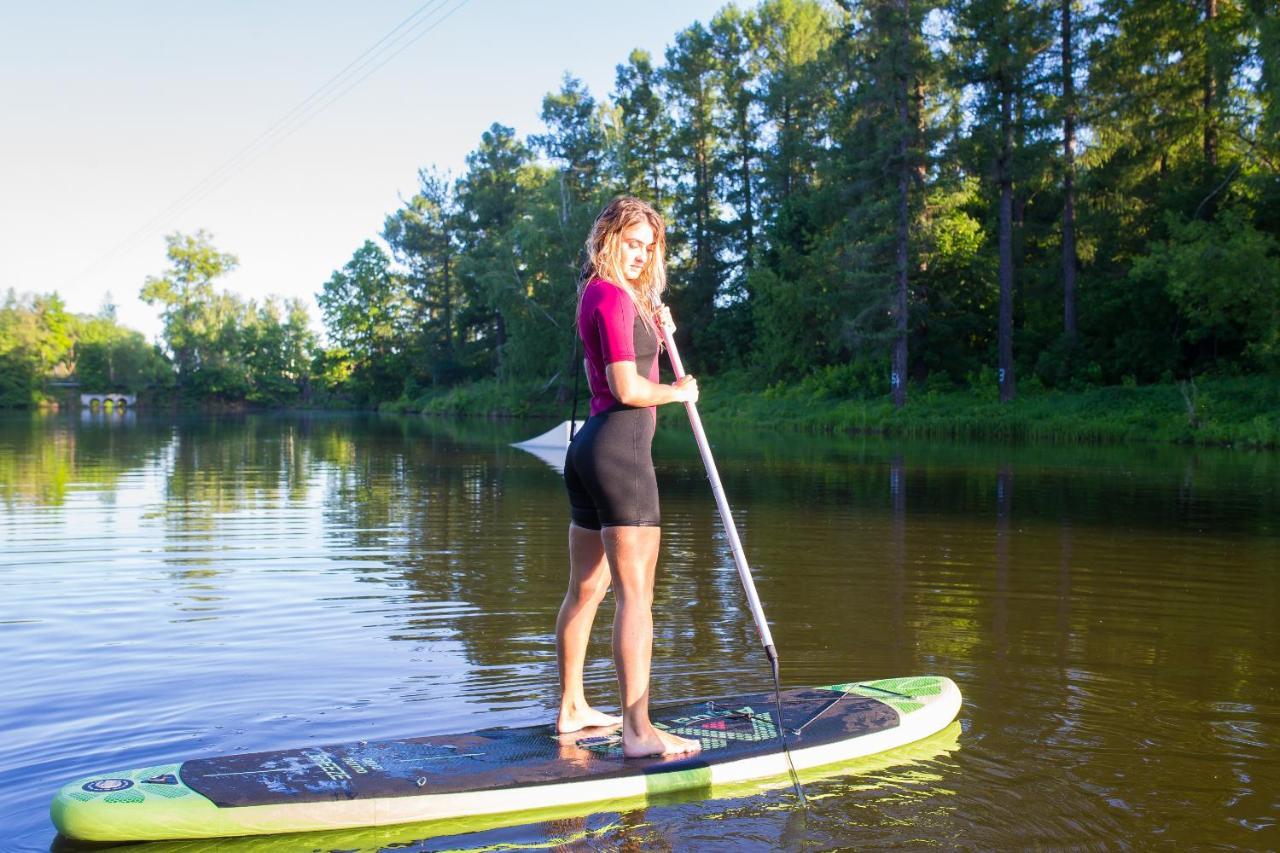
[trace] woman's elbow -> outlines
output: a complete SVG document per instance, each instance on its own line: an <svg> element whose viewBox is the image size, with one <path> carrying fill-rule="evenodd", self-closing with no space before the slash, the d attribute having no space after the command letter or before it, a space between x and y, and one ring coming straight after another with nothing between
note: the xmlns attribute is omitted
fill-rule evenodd
<svg viewBox="0 0 1280 853"><path fill-rule="evenodd" d="M637 382L623 380L609 382L610 393L620 403L627 406L635 406L640 405L641 392Z"/></svg>
<svg viewBox="0 0 1280 853"><path fill-rule="evenodd" d="M628 406L639 406L641 403L640 396L637 391L633 386L624 386L614 391L613 396L622 404Z"/></svg>

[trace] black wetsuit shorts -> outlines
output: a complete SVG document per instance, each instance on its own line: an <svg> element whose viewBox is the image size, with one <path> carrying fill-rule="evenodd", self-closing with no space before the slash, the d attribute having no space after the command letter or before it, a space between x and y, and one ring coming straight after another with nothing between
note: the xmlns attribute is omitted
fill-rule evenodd
<svg viewBox="0 0 1280 853"><path fill-rule="evenodd" d="M568 449L564 473L573 523L580 527L594 530L614 526L660 526L658 489L650 450L656 421L652 410L618 405L593 415L575 436Z"/></svg>

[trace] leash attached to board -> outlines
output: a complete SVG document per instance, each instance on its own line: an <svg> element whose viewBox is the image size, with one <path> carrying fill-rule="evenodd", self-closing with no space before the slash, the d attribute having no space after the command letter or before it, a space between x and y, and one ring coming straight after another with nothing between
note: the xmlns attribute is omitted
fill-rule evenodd
<svg viewBox="0 0 1280 853"><path fill-rule="evenodd" d="M801 805L807 808L807 803L789 749L783 719L778 656L729 506L695 403L685 402L685 406L697 444L729 542L736 567L754 620L772 670L778 717L777 728L797 797ZM676 379L683 378L685 372L673 338L674 325L662 323L661 328L663 339Z"/></svg>

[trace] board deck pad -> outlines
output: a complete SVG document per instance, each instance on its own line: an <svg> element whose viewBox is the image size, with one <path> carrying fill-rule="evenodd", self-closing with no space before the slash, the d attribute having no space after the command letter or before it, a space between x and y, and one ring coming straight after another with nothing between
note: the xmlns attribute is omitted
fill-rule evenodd
<svg viewBox="0 0 1280 853"><path fill-rule="evenodd" d="M86 777L63 786L53 800L50 814L59 831L76 840L108 841L204 838L379 826L510 813L694 789L787 774L778 731L783 731L797 768L815 767L890 750L936 733L955 719L962 701L956 685L943 676L916 676L783 691L780 721L773 693L754 693L652 709L651 720L664 730L702 742L699 753L631 759L623 757L618 728L590 729L559 735L551 725L485 729L469 733L330 745L196 759Z"/></svg>
<svg viewBox="0 0 1280 853"><path fill-rule="evenodd" d="M380 742L369 742L191 760L181 765L181 782L221 807L387 797L497 789L629 774L671 772L778 750L775 706L772 695L763 693L664 708L653 715L654 723L672 733L701 740L702 752L693 755L624 759L617 735L590 735L591 730L558 736L551 726L488 729L472 733ZM783 693L783 725L794 731L821 712L798 736L789 735L791 749L897 726L899 714L879 699L848 694L829 707L839 695L824 689L791 690Z"/></svg>

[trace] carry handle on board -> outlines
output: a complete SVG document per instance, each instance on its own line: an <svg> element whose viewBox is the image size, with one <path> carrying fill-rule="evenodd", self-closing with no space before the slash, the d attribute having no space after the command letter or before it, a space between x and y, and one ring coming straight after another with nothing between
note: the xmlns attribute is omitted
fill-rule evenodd
<svg viewBox="0 0 1280 853"><path fill-rule="evenodd" d="M696 442L706 471L744 592L762 643L771 666L777 701L778 729L797 796L802 805L807 805L788 747L782 716L780 688L779 661L771 634L737 530L695 402L685 402L685 406ZM676 380L683 378L685 371L673 338L675 327L667 312L666 316L660 316L662 336Z"/></svg>

